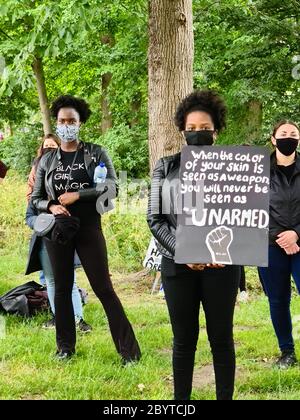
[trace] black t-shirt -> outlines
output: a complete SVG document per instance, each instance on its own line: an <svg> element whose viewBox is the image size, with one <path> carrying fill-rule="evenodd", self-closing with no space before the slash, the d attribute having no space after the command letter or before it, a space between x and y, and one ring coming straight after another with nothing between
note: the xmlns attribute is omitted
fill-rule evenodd
<svg viewBox="0 0 300 420"><path fill-rule="evenodd" d="M56 194L56 198L65 193L68 180L71 168L76 152L65 152L61 150L61 165L57 167L54 172L53 181L53 186ZM74 163L72 172L70 178L68 192L74 192L91 187L91 181L85 168L83 150L82 148L78 153L78 154Z"/></svg>
<svg viewBox="0 0 300 420"><path fill-rule="evenodd" d="M288 166L277 165L280 170L286 177L289 183L293 175L295 168L296 162L294 162L294 163Z"/></svg>
<svg viewBox="0 0 300 420"><path fill-rule="evenodd" d="M84 152L82 147L79 151L73 166L73 169L70 178L69 186L67 192L77 192L80 190L93 187L93 182L90 178L86 170L84 162ZM55 192L56 198L65 193L71 168L76 152L65 152L61 150L61 163L54 172L53 177L53 187ZM81 202L80 200L67 207L72 216L76 216L80 218L82 222L95 221L95 218L99 218L99 215L96 210L96 202Z"/></svg>

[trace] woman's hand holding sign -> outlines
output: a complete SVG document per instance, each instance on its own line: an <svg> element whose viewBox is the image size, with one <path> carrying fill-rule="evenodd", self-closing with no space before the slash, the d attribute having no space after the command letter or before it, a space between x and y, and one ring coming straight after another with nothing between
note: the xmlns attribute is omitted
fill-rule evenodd
<svg viewBox="0 0 300 420"><path fill-rule="evenodd" d="M188 267L194 271L202 271L206 268L206 264L198 264L194 263L196 264L187 264Z"/></svg>
<svg viewBox="0 0 300 420"><path fill-rule="evenodd" d="M222 264L200 264L196 263L194 264L187 264L187 266L191 269L195 271L202 271L206 268L214 268L218 269L223 268L226 266Z"/></svg>

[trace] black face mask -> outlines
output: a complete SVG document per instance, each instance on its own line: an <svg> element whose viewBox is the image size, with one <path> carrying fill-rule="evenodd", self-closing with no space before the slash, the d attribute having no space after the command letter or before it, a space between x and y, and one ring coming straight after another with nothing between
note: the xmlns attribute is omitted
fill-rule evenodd
<svg viewBox="0 0 300 420"><path fill-rule="evenodd" d="M57 149L53 148L44 148L43 147L42 152L43 155L49 152L51 152Z"/></svg>
<svg viewBox="0 0 300 420"><path fill-rule="evenodd" d="M294 138L278 138L280 139L276 139L276 146L279 151L284 155L287 156L291 156L296 150L298 146L299 140Z"/></svg>
<svg viewBox="0 0 300 420"><path fill-rule="evenodd" d="M209 146L213 145L214 141L214 131L212 130L202 130L198 131L184 131L185 138L188 145L197 146Z"/></svg>

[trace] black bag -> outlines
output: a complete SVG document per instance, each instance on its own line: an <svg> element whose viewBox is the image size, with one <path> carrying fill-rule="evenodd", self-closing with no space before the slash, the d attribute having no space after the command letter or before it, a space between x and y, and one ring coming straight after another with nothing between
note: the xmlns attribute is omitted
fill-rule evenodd
<svg viewBox="0 0 300 420"><path fill-rule="evenodd" d="M15 314L23 316L29 317L33 315L38 312L49 309L48 296L45 288L37 283L33 281L31 281L17 287L9 291L5 294L0 297L0 311L9 314Z"/></svg>
<svg viewBox="0 0 300 420"><path fill-rule="evenodd" d="M80 227L80 220L78 217L61 215L62 214L55 216L55 225L51 233L51 241L55 242L62 245L66 245L70 241L71 241L78 231Z"/></svg>

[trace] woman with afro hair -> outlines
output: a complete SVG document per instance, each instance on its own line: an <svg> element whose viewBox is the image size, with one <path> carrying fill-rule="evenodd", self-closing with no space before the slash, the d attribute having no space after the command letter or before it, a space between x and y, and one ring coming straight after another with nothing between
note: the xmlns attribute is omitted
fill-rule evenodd
<svg viewBox="0 0 300 420"><path fill-rule="evenodd" d="M74 253L77 252L92 288L104 307L108 320L113 340L124 364L139 359L141 355L139 346L130 323L127 318L123 308L113 288L109 273L106 244L101 227L101 214L106 210L108 201L116 196L117 190L116 174L112 162L105 149L101 146L80 141L80 126L87 121L91 113L88 104L82 99L67 95L59 97L53 104L51 109L52 115L56 121L56 133L61 141L61 146L53 152L42 157L37 169L35 185L32 195L32 203L39 212L47 212L55 215L55 226L50 236L45 237L46 246L53 270L55 285L55 313L57 352L57 357L62 360L70 357L75 353L76 335L75 322L72 301L72 289L74 282ZM107 173L105 183L94 185L94 170L100 165L106 167Z"/></svg>
<svg viewBox="0 0 300 420"><path fill-rule="evenodd" d="M236 299L240 280L241 270L239 266L225 266L209 264L176 264L174 260L176 240L177 217L176 212L176 192L170 186L174 180L179 180L181 153L161 158L154 169L148 208L148 222L150 229L156 240L163 257L161 266L162 280L173 331L173 354L174 398L178 400L189 400L191 396L195 355L199 332L199 312L201 302L206 318L206 328L213 356L216 381L217 400L229 400L233 399L235 372L235 352L233 336L233 318ZM221 97L212 90L196 91L188 96L179 104L175 118L175 122L187 144L201 146L214 144L220 131L226 127L226 107ZM170 209L166 215L164 209Z"/></svg>

